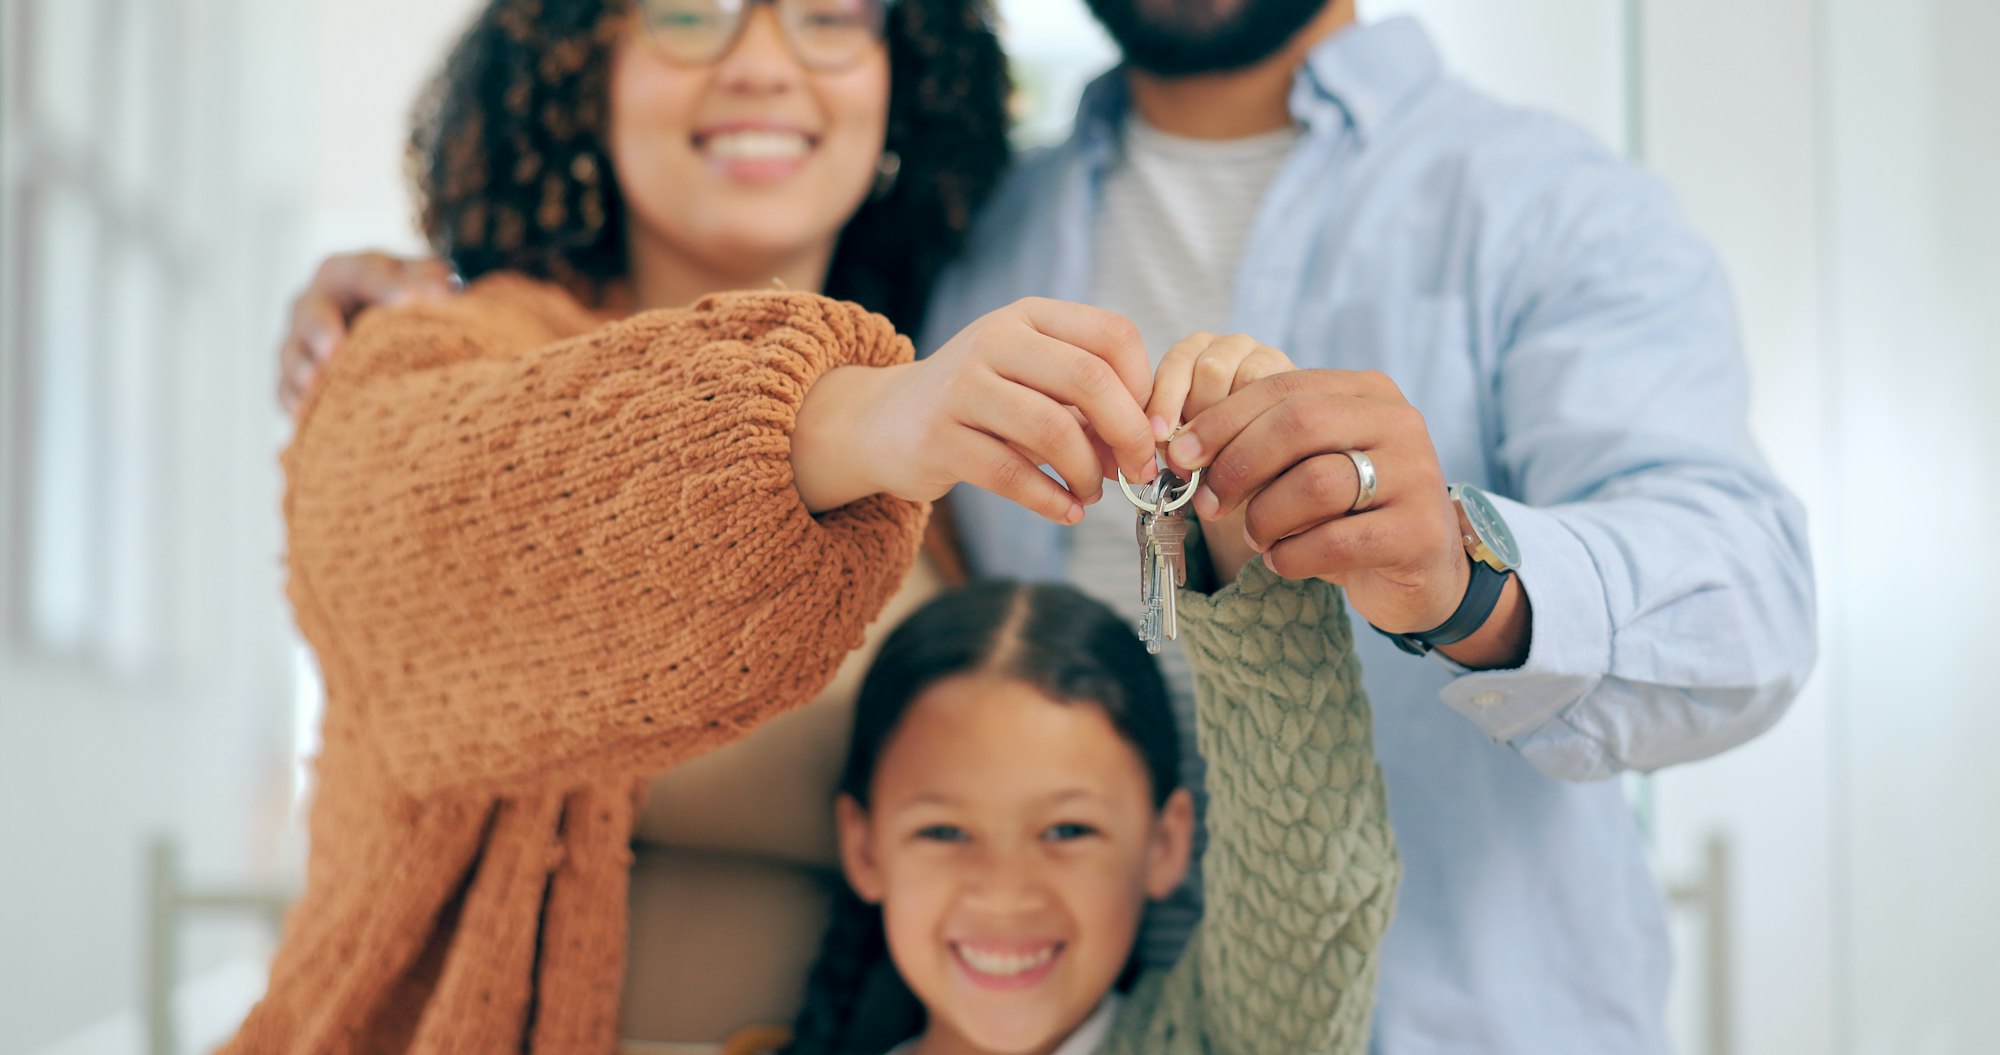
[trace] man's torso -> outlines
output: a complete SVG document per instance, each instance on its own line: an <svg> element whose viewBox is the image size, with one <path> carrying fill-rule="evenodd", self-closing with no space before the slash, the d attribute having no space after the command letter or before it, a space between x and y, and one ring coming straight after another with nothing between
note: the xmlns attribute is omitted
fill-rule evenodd
<svg viewBox="0 0 2000 1055"><path fill-rule="evenodd" d="M1505 293L1504 246L1533 208L1522 173L1598 150L1569 129L1504 109L1435 74L1435 61L1404 39L1384 42L1408 69L1371 72L1353 88L1307 110L1300 136L1252 210L1235 260L1223 262L1232 286L1222 298L1171 297L1215 318L1154 309L1160 284L1135 277L1131 261L1107 260L1103 223L1120 195L1118 135L1083 127L1069 146L1024 160L980 225L969 257L940 285L922 351L984 312L1026 295L1053 296L1133 309L1156 360L1178 328L1247 333L1286 352L1300 367L1382 370L1426 416L1447 479L1507 490L1496 467L1495 355L1506 338L1496 305ZM1662 911L1635 823L1616 783L1573 784L1551 779L1438 700L1450 669L1400 653L1375 633L1356 635L1406 875L1398 919L1385 942L1377 1018L1378 1048L1393 1055L1438 1051L1647 1052L1665 1049L1661 1017L1668 964ZM1136 549L1119 558L1111 527L1067 533L984 493L961 487L952 497L976 574L1031 578L1136 584ZM1115 491L1091 515L1130 536L1130 522ZM1415 34L1407 23L1354 32ZM1094 568L1110 553L1110 576Z"/></svg>

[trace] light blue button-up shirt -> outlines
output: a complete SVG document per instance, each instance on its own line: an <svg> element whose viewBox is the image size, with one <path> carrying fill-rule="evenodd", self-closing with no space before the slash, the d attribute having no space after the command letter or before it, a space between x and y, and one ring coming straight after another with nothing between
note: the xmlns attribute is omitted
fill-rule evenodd
<svg viewBox="0 0 2000 1055"><path fill-rule="evenodd" d="M1746 377L1729 292L1713 254L1683 223L1662 186L1565 123L1503 106L1444 76L1435 49L1417 23L1401 20L1345 30L1315 48L1295 78L1289 108L1305 133L1268 191L1241 258L1231 315L1210 328L1252 334L1307 367L1382 370L1424 414L1447 478L1487 488L1519 541L1532 616L1532 651L1521 669L1484 673L1402 654L1376 634L1357 634L1405 875L1398 917L1384 947L1375 1048L1396 1055L1451 1051L1594 1054L1665 1051L1663 1017L1669 962L1662 904L1619 784L1605 777L1709 756L1754 736L1778 719L1814 660L1814 590L1801 508L1770 475L1748 435ZM920 348L931 349L979 315L1026 295L1089 299L1094 207L1129 101L1115 71L1087 91L1070 141L1021 160L979 222L967 258L942 280ZM959 487L951 500L976 572L1059 580L1067 567L1063 530L987 493Z"/></svg>

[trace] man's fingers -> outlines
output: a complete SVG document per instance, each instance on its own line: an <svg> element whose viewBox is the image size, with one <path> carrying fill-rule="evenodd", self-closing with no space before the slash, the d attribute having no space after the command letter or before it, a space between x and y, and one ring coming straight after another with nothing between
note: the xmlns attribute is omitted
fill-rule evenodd
<svg viewBox="0 0 2000 1055"><path fill-rule="evenodd" d="M1268 379L1234 394L1189 420L1179 436L1167 446L1168 463L1183 475L1194 469L1207 467L1217 452L1225 447L1251 422L1296 391L1302 391L1305 387L1299 380L1281 377Z"/></svg>
<svg viewBox="0 0 2000 1055"><path fill-rule="evenodd" d="M304 361L305 353L301 342L295 339L288 339L281 354L281 360L278 376L277 394L281 407L288 415L295 414L304 390L298 381L294 364Z"/></svg>
<svg viewBox="0 0 2000 1055"><path fill-rule="evenodd" d="M287 335L280 348L279 397L287 412L294 412L303 395L344 341L354 317L367 307L446 298L457 290L450 267L435 258L401 258L378 252L335 255L323 261L305 290L294 300Z"/></svg>
<svg viewBox="0 0 2000 1055"><path fill-rule="evenodd" d="M1293 369L1277 372L1239 390L1193 418L1168 451L1169 462L1181 473L1206 466L1243 428L1272 407L1293 397L1314 396L1390 398L1400 402L1400 392L1381 375L1368 372Z"/></svg>
<svg viewBox="0 0 2000 1055"><path fill-rule="evenodd" d="M278 390L281 406L289 413L294 413L318 375L318 368L312 363L301 341L295 339L287 340L286 351L281 357Z"/></svg>
<svg viewBox="0 0 2000 1055"><path fill-rule="evenodd" d="M315 367L323 366L346 336L348 319L337 303L314 286L302 294L294 304L287 350L293 340L297 341L307 363Z"/></svg>
<svg viewBox="0 0 2000 1055"><path fill-rule="evenodd" d="M1195 506L1203 518L1230 515L1240 504L1304 460L1317 455L1351 449L1371 449L1382 444L1388 425L1382 420L1384 405L1360 397L1314 393L1277 402L1236 432L1208 464L1201 492L1196 495ZM1220 411L1237 398L1233 397L1210 412ZM1345 504L1327 515L1345 511Z"/></svg>
<svg viewBox="0 0 2000 1055"><path fill-rule="evenodd" d="M1074 524L1082 519L1082 504L1047 475L1029 459L1001 440L970 429L961 429L956 443L955 461L972 469L963 476L965 482L998 495L1059 524Z"/></svg>
<svg viewBox="0 0 2000 1055"><path fill-rule="evenodd" d="M1329 521L1280 541L1265 551L1264 560L1273 572L1285 578L1336 577L1347 573L1395 566L1405 555L1401 551L1393 524L1385 519L1356 516Z"/></svg>
<svg viewBox="0 0 2000 1055"><path fill-rule="evenodd" d="M312 280L308 293L320 295L333 304L347 323L364 308L390 303L424 280L411 274L405 259L378 252L335 255L324 261Z"/></svg>
<svg viewBox="0 0 2000 1055"><path fill-rule="evenodd" d="M1091 353L1111 366L1135 403L1144 404L1153 386L1151 361L1136 326L1123 316L1094 306L1044 298L1025 298L1014 305L1038 332Z"/></svg>
<svg viewBox="0 0 2000 1055"><path fill-rule="evenodd" d="M1246 503L1245 533L1253 549L1263 553L1278 542L1317 525L1351 513L1360 483L1352 462L1342 453L1323 453L1303 458L1259 491ZM1387 497L1378 492L1368 512L1379 512Z"/></svg>
<svg viewBox="0 0 2000 1055"><path fill-rule="evenodd" d="M457 293L456 279L449 266L437 258L401 259L403 284L382 303L391 305L445 299Z"/></svg>

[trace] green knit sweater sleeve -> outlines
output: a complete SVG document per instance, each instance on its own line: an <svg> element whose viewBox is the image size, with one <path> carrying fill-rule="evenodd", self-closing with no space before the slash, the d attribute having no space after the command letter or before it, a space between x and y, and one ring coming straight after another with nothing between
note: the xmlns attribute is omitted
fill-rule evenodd
<svg viewBox="0 0 2000 1055"><path fill-rule="evenodd" d="M1392 914L1400 871L1373 746L1370 715L1340 591L1324 581L1284 581L1253 560L1236 583L1208 597L1184 590L1179 600L1180 625L1195 673L1200 745L1207 763L1209 840L1204 860L1205 916L1176 968L1142 979L1121 1010L1106 1052L1155 1055L1361 1053L1367 1049L1380 945Z"/></svg>

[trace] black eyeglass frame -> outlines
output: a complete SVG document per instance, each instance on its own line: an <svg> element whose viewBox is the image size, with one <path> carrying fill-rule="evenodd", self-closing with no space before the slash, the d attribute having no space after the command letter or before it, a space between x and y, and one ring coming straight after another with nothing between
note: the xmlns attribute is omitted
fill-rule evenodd
<svg viewBox="0 0 2000 1055"><path fill-rule="evenodd" d="M661 39L666 30L657 24L652 0L634 0L633 5L639 32L665 62L684 68L698 68L714 65L725 57L739 44L756 8L762 5L770 5L778 19L780 35L791 54L807 69L824 73L841 72L858 64L868 53L868 47L856 48L852 54L830 59L817 59L799 42L795 19L787 14L814 0L734 0L735 25L706 58L696 58L678 53ZM888 19L900 0L864 0L874 16L867 27L874 46L886 43ZM733 0L716 0L718 8Z"/></svg>

